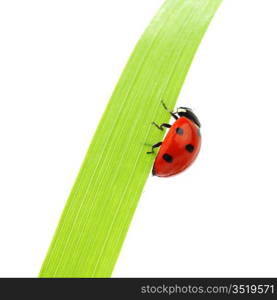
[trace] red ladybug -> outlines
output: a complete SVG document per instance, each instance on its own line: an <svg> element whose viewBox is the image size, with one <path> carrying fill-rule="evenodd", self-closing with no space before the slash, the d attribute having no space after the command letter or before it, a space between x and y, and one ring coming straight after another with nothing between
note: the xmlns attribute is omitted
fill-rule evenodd
<svg viewBox="0 0 277 300"><path fill-rule="evenodd" d="M196 158L199 152L201 144L200 123L198 119L191 109L186 107L181 107L177 109L177 112L170 112L162 101L162 105L176 120L173 125L164 123L159 126L154 121L153 123L158 129L162 130L165 128L170 128L163 142L156 143L152 147L152 151L146 153L150 154L154 152L154 148L160 147L159 151L155 160L154 165L152 170L152 174L161 177L168 177L181 172L190 166Z"/></svg>

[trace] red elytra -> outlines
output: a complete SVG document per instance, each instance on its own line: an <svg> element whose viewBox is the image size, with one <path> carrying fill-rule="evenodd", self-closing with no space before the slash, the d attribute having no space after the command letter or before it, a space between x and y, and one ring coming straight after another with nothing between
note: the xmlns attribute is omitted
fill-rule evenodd
<svg viewBox="0 0 277 300"><path fill-rule="evenodd" d="M188 168L195 160L200 150L201 145L200 122L191 109L183 107L177 110L177 113L170 112L173 117L177 119L172 126L168 124L163 124L160 126L154 123L155 126L162 130L162 127L171 127L163 141L152 146L152 151L147 153L154 153L153 148L160 147L160 149L156 157L152 171L152 174L159 177L167 177L178 174ZM176 116L179 115L179 118ZM166 109L165 105L163 104Z"/></svg>

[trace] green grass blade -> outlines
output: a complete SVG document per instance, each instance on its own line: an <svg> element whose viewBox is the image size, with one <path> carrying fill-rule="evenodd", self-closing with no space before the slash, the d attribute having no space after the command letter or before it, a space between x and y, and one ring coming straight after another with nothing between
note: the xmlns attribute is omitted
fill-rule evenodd
<svg viewBox="0 0 277 300"><path fill-rule="evenodd" d="M167 0L144 33L135 48L120 78L94 136L67 202L41 270L40 277L107 277L111 275L122 245L137 204L153 163L154 155L145 155L149 148L145 143L152 144L162 139L163 133L155 129L150 123L154 120L159 123L169 121L169 116L161 107L160 102L163 98L169 107L173 108L195 53L203 35L221 0Z"/></svg>

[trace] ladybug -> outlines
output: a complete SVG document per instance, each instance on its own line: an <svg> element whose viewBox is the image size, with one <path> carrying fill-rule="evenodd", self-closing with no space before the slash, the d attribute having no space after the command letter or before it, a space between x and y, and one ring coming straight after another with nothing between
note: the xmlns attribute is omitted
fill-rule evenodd
<svg viewBox="0 0 277 300"><path fill-rule="evenodd" d="M196 158L199 152L201 144L201 138L200 129L201 125L198 119L191 109L186 107L179 107L176 112L170 112L162 100L163 106L171 115L176 121L172 125L165 123L159 125L154 122L152 124L156 126L160 130L164 131L164 128L170 128L166 136L162 142L157 143L152 146L152 150L146 154L155 154L154 149L160 147L153 166L152 174L159 177L168 177L180 173L190 166Z"/></svg>

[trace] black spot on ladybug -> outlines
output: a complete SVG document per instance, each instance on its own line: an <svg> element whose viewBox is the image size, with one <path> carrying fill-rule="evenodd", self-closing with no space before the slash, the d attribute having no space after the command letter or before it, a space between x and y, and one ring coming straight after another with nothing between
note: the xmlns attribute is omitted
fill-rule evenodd
<svg viewBox="0 0 277 300"><path fill-rule="evenodd" d="M176 133L181 136L184 134L184 130L182 128L178 127L177 129L176 127Z"/></svg>
<svg viewBox="0 0 277 300"><path fill-rule="evenodd" d="M202 137L201 136L201 132L199 127L198 129L198 136Z"/></svg>
<svg viewBox="0 0 277 300"><path fill-rule="evenodd" d="M155 176L156 175L156 171L154 167L153 167L152 171L152 175Z"/></svg>
<svg viewBox="0 0 277 300"><path fill-rule="evenodd" d="M171 163L173 161L173 157L170 155L166 153L163 155L163 158L166 162Z"/></svg>
<svg viewBox="0 0 277 300"><path fill-rule="evenodd" d="M194 146L191 144L187 144L185 147L188 152L192 153L194 149Z"/></svg>

